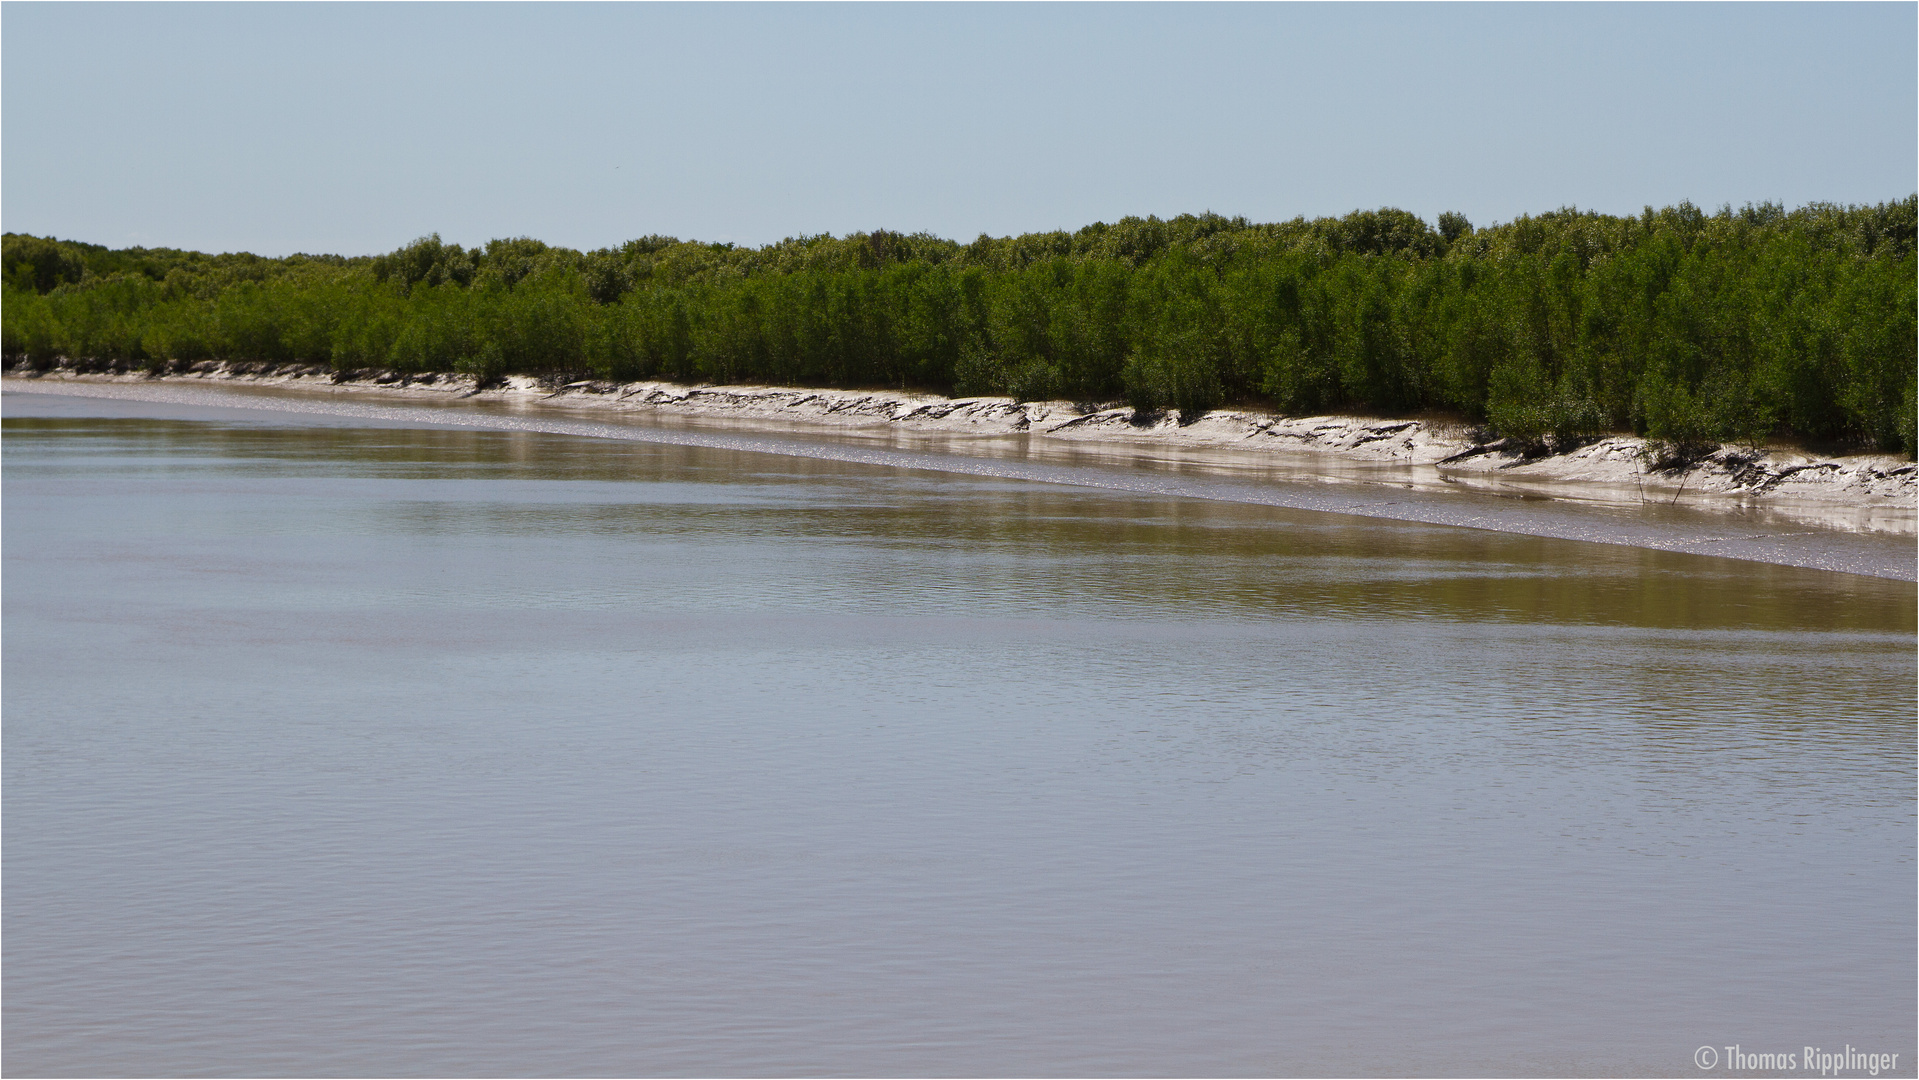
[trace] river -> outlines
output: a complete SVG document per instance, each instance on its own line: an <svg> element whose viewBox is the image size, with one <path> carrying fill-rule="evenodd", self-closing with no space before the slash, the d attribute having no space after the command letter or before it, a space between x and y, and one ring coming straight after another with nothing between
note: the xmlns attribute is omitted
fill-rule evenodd
<svg viewBox="0 0 1919 1080"><path fill-rule="evenodd" d="M4 1070L13 1075L974 1075L1727 1074L1694 1065L1698 1050L1892 1052L1910 1077L1915 1053L1915 585L1909 580L1145 490L952 471L695 439L623 440L390 419L8 392L4 397Z"/></svg>

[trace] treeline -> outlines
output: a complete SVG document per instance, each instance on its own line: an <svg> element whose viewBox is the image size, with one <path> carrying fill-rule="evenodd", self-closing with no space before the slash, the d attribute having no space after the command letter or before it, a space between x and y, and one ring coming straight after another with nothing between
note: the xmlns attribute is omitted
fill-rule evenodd
<svg viewBox="0 0 1919 1080"><path fill-rule="evenodd" d="M1396 209L1269 224L1210 215L1125 220L1070 231L958 242L889 232L796 238L757 249L650 237L587 253L515 238L468 250L432 235L384 256L261 256L104 247L7 233L4 239L4 354L8 364L50 365L60 358L161 367L207 359L324 363L342 370L465 371L479 376L576 371L606 378L900 387L1179 408L1186 417L1227 402L1264 402L1285 412L1445 410L1528 442L1569 444L1605 431L1632 430L1681 447L1796 436L1914 452L1919 282L1914 262L1919 196L1873 206L1751 206L1708 214L1687 203L1626 218L1566 209L1477 230L1460 215L1441 215L1436 227Z"/></svg>

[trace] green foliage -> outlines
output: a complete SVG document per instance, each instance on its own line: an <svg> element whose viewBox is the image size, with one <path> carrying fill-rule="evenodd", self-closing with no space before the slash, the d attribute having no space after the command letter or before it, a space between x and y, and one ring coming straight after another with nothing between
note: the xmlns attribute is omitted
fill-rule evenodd
<svg viewBox="0 0 1919 1080"><path fill-rule="evenodd" d="M592 373L601 377L905 387L1177 410L1188 420L1225 402L1264 400L1288 412L1449 410L1540 448L1569 446L1608 430L1634 430L1677 449L1782 435L1914 451L1919 289L1914 259L1919 196L1873 206L1751 206L1708 213L1688 203L1622 218L1565 208L1482 229L1449 212L1433 226L1394 208L1264 225L1213 214L1121 219L1076 230L959 242L893 231L797 237L757 249L650 236L586 254L519 237L468 250L430 235L380 257L214 255L165 249L121 249L9 233L3 240L1 345L7 362L47 366L60 357L136 366L212 359L330 364L341 370Z"/></svg>
<svg viewBox="0 0 1919 1080"><path fill-rule="evenodd" d="M50 367L60 355L59 340L61 328L48 300L36 292L18 290L9 282L0 298L0 311L5 315L0 320L0 347L10 362L26 362L37 368Z"/></svg>
<svg viewBox="0 0 1919 1080"><path fill-rule="evenodd" d="M84 253L78 246L50 239L8 233L0 243L0 262L5 284L16 291L44 294L63 284L80 282L85 278L87 267Z"/></svg>
<svg viewBox="0 0 1919 1080"><path fill-rule="evenodd" d="M437 233L420 239L392 253L374 258L370 268L375 281L396 283L404 292L416 285L437 286L451 282L463 286L471 283L478 268L482 253L464 251L459 244L444 244Z"/></svg>

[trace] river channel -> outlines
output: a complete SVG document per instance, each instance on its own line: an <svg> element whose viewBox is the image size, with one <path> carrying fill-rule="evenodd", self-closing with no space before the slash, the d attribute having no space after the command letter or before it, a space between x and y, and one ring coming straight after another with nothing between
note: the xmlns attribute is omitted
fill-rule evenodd
<svg viewBox="0 0 1919 1080"><path fill-rule="evenodd" d="M8 392L4 397L4 1070L11 1075L1728 1075L1695 1065L1698 1050L1898 1052L1897 1076L1915 1075L1915 584L1899 578L1040 477L972 473L711 440L627 440L352 416Z"/></svg>

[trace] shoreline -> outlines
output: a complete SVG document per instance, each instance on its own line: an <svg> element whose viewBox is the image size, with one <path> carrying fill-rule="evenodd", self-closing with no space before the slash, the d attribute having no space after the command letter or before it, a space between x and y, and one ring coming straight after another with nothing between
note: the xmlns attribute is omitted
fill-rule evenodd
<svg viewBox="0 0 1919 1080"><path fill-rule="evenodd" d="M1231 411L1182 427L1166 416L1138 426L1119 410L1086 411L1061 403L1014 403L1004 398L949 399L930 395L656 383L554 383L520 376L482 391L468 377L334 383L329 375L223 370L155 378L139 373L7 373L0 384L15 401L47 395L141 402L167 409L233 409L421 426L532 432L704 447L1231 502L1606 544L1910 581L1919 578L1913 545L1914 500L1830 482L1848 475L1911 491L1914 471L1872 467L1885 458L1841 459L1840 467L1800 469L1826 481L1823 496L1728 497L1722 484L1700 481L1711 465L1640 485L1595 472L1593 461L1620 472L1621 440L1604 440L1547 463L1558 475L1508 480L1497 463L1508 455L1466 444L1468 474L1439 459L1458 453L1464 434L1426 421L1354 417L1272 418Z"/></svg>
<svg viewBox="0 0 1919 1080"><path fill-rule="evenodd" d="M1412 480L1501 493L1629 505L1654 503L1723 510L1772 509L1821 528L1919 535L1919 464L1881 453L1825 457L1777 446L1757 452L1724 446L1692 465L1661 469L1648 464L1645 439L1612 435L1564 453L1525 458L1502 441L1476 444L1464 426L1431 420L1340 415L1286 417L1245 410L1217 409L1186 425L1176 410L1142 419L1125 407L1091 410L1061 401L1017 403L1006 397L951 398L911 392L816 389L769 386L551 380L512 375L483 390L470 375L369 372L344 380L322 365L233 364L209 361L169 375L55 368L45 372L5 371L5 382L214 384L287 388L398 400L536 403L646 415L677 415L768 422L796 430L893 429L943 434L1010 435L1162 451L1258 453L1309 471L1322 464L1329 473L1367 472L1371 466L1430 474Z"/></svg>

